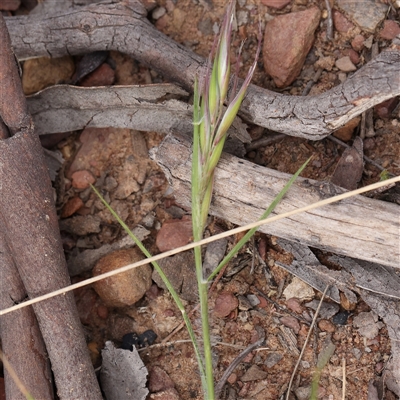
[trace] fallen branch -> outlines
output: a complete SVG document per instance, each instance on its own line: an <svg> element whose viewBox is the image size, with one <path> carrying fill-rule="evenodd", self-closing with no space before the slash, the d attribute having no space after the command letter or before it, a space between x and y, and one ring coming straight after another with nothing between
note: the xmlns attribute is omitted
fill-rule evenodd
<svg viewBox="0 0 400 400"><path fill-rule="evenodd" d="M27 107L6 27L3 17L0 15L0 85L2 92L0 107L0 116L8 130L2 129L2 138L0 145L0 229L7 247L7 253L14 263L27 294L31 298L35 297L66 286L70 283L59 231L50 178L38 136L34 132L31 119L27 111ZM33 306L46 347L50 359L59 398L64 399L78 398L83 399L98 399L102 398L91 362L72 293ZM2 326L2 334L15 336L15 331L4 333ZM30 327L31 318L24 322ZM6 138L7 130L12 137ZM37 398L50 398L46 395Z"/></svg>
<svg viewBox="0 0 400 400"><path fill-rule="evenodd" d="M331 252L398 268L395 261L399 259L398 233L399 227L397 205L359 196L356 196L347 200L260 227L263 232ZM221 159L216 174L214 197L211 206L211 214L240 225L256 221L289 179L290 175L269 169L226 154ZM152 152L152 158L162 167L173 187L175 196L184 207L190 208L191 151L189 142L183 138L167 137L159 147ZM333 196L336 189L340 194L343 189L311 180L299 178L275 211L279 214L313 203L325 197Z"/></svg>
<svg viewBox="0 0 400 400"><path fill-rule="evenodd" d="M60 57L68 54L75 55L104 50L115 50L129 55L163 74L166 79L179 84L188 90L192 90L194 76L200 75L205 62L203 58L159 32L146 18L147 13L143 5L137 0L113 4L97 4L65 11L62 15L34 15L6 18L15 53L20 60L43 56ZM242 105L240 115L248 121L274 131L318 141L325 137L356 116L375 105L400 94L400 51L392 50L383 52L340 85L320 95L307 97L281 95L253 85L249 87L248 94Z"/></svg>

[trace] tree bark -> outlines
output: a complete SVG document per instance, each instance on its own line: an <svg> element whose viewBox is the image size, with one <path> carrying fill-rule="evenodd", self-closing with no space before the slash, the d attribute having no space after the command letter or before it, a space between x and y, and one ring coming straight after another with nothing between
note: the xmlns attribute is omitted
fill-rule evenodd
<svg viewBox="0 0 400 400"><path fill-rule="evenodd" d="M399 238L398 205L358 196L349 199L260 227L260 231L324 250L398 268L399 252ZM244 225L258 220L264 211L291 177L290 175L262 167L228 154L223 154L216 170L213 198L210 211L211 214L239 225ZM163 169L171 183L176 197L181 205L190 209L191 203L191 147L189 142L183 138L168 136L158 148L152 151L151 156ZM276 215L311 204L332 193L324 193L322 183L299 177L275 211ZM325 187L331 191L334 185ZM340 193L344 190L336 187Z"/></svg>
<svg viewBox="0 0 400 400"><path fill-rule="evenodd" d="M51 182L38 136L35 134L18 75L4 19L0 16L0 37L2 45L0 49L0 82L2 93L0 105L0 116L12 136L0 140L0 227L7 243L10 255L17 269L28 296L32 298L66 286L70 284L58 227L58 221L54 203ZM88 352L73 295L71 292L63 296L59 296L33 306L51 362L59 398L64 399L78 398L83 399L102 399L101 395Z"/></svg>
<svg viewBox="0 0 400 400"><path fill-rule="evenodd" d="M0 317L0 335L2 343L2 351L5 356L24 386L35 399L50 399L54 398L50 366L44 343L32 307L27 307L12 313ZM0 309L4 309L23 301L27 297L26 292L5 240L2 227L0 225L0 266L1 270L0 289ZM6 399L26 400L25 396L20 390L10 375L6 367L4 371Z"/></svg>
<svg viewBox="0 0 400 400"><path fill-rule="evenodd" d="M59 15L35 15L6 18L16 55L20 60L42 56L59 57L69 54L75 55L104 50L116 50L130 55L139 61L162 73L166 78L181 85L187 90L192 90L193 82L196 75L201 76L205 62L203 58L159 32L146 18L146 10L138 0L132 0L115 4L98 4L67 11ZM396 49L382 53L338 86L320 95L307 97L281 95L253 85L249 87L248 93L242 105L240 115L250 122L278 132L314 140L322 139L356 116L375 105L400 94L400 51Z"/></svg>

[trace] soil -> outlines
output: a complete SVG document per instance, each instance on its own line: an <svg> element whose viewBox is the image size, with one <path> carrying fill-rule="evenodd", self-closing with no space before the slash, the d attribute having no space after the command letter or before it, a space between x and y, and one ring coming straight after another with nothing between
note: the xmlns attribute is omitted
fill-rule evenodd
<svg viewBox="0 0 400 400"><path fill-rule="evenodd" d="M308 331L314 311L304 306L308 301L321 298L321 293L314 291L312 296L302 300L301 312L291 311L283 292L293 279L292 275L274 264L276 260L286 264L292 259L268 235L258 234L229 265L224 275L210 294L211 333L215 345L213 351L216 383L239 352L258 339L255 327L260 325L266 332L265 345L249 354L229 377L229 388L223 394L224 398L237 399L280 399L284 395ZM185 329L168 336L182 322L181 315L168 293L153 284L141 301L132 306L121 308L106 307L92 287L82 288L75 295L95 368L101 365L100 351L108 339L120 344L124 334L134 331L140 334L151 328L158 336L156 344L168 340L163 345L151 346L140 350L141 357L149 371L155 366L161 367L171 378L181 400L202 399L201 384L195 357ZM100 148L90 153L88 164L74 169L88 169L97 179L96 185L131 228L141 223L149 232L144 242L151 253L159 253L156 243L158 231L165 221L187 214L167 190L168 185L157 165L147 157L146 151L159 144L163 136L157 133L113 132L119 139L107 141L107 153ZM307 345L294 381L293 389L310 388L319 354L331 342L337 347L320 377L318 399L342 399L343 364L346 376L346 397L350 399L367 399L369 382L379 376L391 354L390 341L384 324L372 340L362 336L352 322L360 312L371 311L360 297L345 324L319 324ZM123 232L91 191L79 189L71 185L72 166L82 146L81 132L75 132L52 148L61 151L65 161L55 182L58 210L65 221L65 207L72 198L80 197L83 205L73 214L84 219L95 215L101 228L80 234L72 229L61 231L68 260L84 249L94 249L121 239ZM206 58L213 45L215 33L225 11L226 0L158 0L154 7L163 7L168 11L160 18L152 21L159 30ZM258 147L248 152L246 157L255 163L292 174L313 154L313 160L301 176L325 181L332 175L345 148L327 139L315 142L287 136L267 145ZM264 28L266 17L305 9L317 4L323 10L322 2L307 0L295 0L279 11L254 0L241 0L237 9L248 17L240 23L233 40L232 62L236 62L236 52L244 39L240 76L244 77L253 60L257 45L258 20ZM364 154L395 175L400 175L400 115L398 107L385 119L374 113L375 136L364 139ZM324 41L325 25L321 24L315 35L316 39L300 75L291 86L279 91L286 94L300 95L314 74L317 55L338 57L354 38L336 31L332 42ZM115 84L138 84L163 82L161 76L122 54L111 52L108 61L115 71ZM214 315L215 299L227 291L243 301L224 318ZM340 83L340 70L324 71L311 90L311 96L325 91ZM129 167L138 187L128 196L116 196L109 183L114 179L120 184L127 179L122 171ZM278 90L271 78L266 75L260 58L252 83L273 90ZM380 170L367 162L360 186L379 181ZM232 227L227 221L211 220L206 234L212 234ZM254 364L266 373L263 379L247 380L244 376ZM256 126L248 126L253 141L274 133ZM289 328L281 321L290 316L299 322L297 327ZM199 315L196 311L191 318L200 337ZM91 276L91 270L71 278L75 282ZM259 305L248 304L249 295L256 295ZM232 276L228 273L241 263L244 267ZM188 312L197 305L186 300L185 305ZM129 154L134 154L134 163L127 165ZM292 398L303 399L299 389ZM228 242L228 249L239 238L235 237ZM388 44L380 41L381 50ZM359 65L365 64L366 53Z"/></svg>

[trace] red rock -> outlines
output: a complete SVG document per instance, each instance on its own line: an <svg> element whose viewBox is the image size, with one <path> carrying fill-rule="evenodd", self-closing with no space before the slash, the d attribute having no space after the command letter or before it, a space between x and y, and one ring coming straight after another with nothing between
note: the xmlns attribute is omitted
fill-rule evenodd
<svg viewBox="0 0 400 400"><path fill-rule="evenodd" d="M323 319L318 322L318 326L321 331L331 333L335 332L336 328L334 324L327 320Z"/></svg>
<svg viewBox="0 0 400 400"><path fill-rule="evenodd" d="M343 14L336 10L334 10L333 13L333 20L335 29L340 32L347 32L353 28L354 28L354 26Z"/></svg>
<svg viewBox="0 0 400 400"><path fill-rule="evenodd" d="M143 297L145 293L150 287L152 283L151 276L152 270L149 264L144 265L102 280L95 283L94 288L107 307L118 307L131 306ZM93 270L93 276L97 276L104 273L112 271L132 263L143 260L144 256L138 248L134 247L135 248L118 250L103 257L98 261Z"/></svg>
<svg viewBox="0 0 400 400"><path fill-rule="evenodd" d="M236 373L232 373L228 378L227 380L232 386L235 382L236 384L237 378L238 378Z"/></svg>
<svg viewBox="0 0 400 400"><path fill-rule="evenodd" d="M267 6L277 9L281 9L283 8L291 2L291 0L261 0L261 3Z"/></svg>
<svg viewBox="0 0 400 400"><path fill-rule="evenodd" d="M226 317L234 310L238 307L238 300L233 294L225 292L221 292L218 296L215 301L215 305L214 310L213 312L216 317L222 318Z"/></svg>
<svg viewBox="0 0 400 400"><path fill-rule="evenodd" d="M69 199L65 205L64 206L61 213L61 218L67 218L72 215L81 208L84 204L81 198L79 197L74 197L70 199Z"/></svg>
<svg viewBox="0 0 400 400"><path fill-rule="evenodd" d="M168 389L174 388L174 383L169 376L164 370L157 366L154 366L149 372L149 391L152 393L163 391L164 391Z"/></svg>
<svg viewBox="0 0 400 400"><path fill-rule="evenodd" d="M304 308L301 304L298 298L291 298L286 301L286 305L288 308L289 309L301 315L304 310Z"/></svg>
<svg viewBox="0 0 400 400"><path fill-rule="evenodd" d="M353 63L354 64L358 64L360 61L360 57L358 53L352 49L349 50L349 55L350 59Z"/></svg>
<svg viewBox="0 0 400 400"><path fill-rule="evenodd" d="M318 26L321 14L318 8L314 7L307 10L299 12L295 12L275 17L274 19L267 23L264 34L263 57L265 70L274 80L275 84L279 87L284 87L290 85L296 78L300 72L306 57L313 43L315 30Z"/></svg>
<svg viewBox="0 0 400 400"><path fill-rule="evenodd" d="M365 40L364 36L359 34L355 36L351 43L352 48L356 51L360 51L362 50L364 46L364 42Z"/></svg>
<svg viewBox="0 0 400 400"><path fill-rule="evenodd" d="M342 127L333 133L333 137L334 136L343 141L348 141L352 138L354 130L359 124L361 120L361 118L360 117L356 117L348 122Z"/></svg>
<svg viewBox="0 0 400 400"><path fill-rule="evenodd" d="M99 317L103 319L107 319L109 312L108 313L108 308L102 304L100 304L97 308L97 313Z"/></svg>
<svg viewBox="0 0 400 400"><path fill-rule="evenodd" d="M400 34L400 27L398 23L396 21L392 20L385 20L384 23L383 28L380 33L379 36L381 39L390 40L394 39L396 36Z"/></svg>
<svg viewBox="0 0 400 400"><path fill-rule="evenodd" d="M163 252L188 244L192 239L193 234L192 231L192 223L190 218L183 218L180 220L174 219L166 221L158 232L156 240L156 244L159 250Z"/></svg>
<svg viewBox="0 0 400 400"><path fill-rule="evenodd" d="M292 329L296 334L298 334L300 330L300 326L299 321L295 318L291 316L285 316L280 318L280 322L287 327Z"/></svg>
<svg viewBox="0 0 400 400"><path fill-rule="evenodd" d="M356 70L357 69L355 65L351 61L349 56L345 56L337 60L335 64L337 68L344 72L351 72Z"/></svg>
<svg viewBox="0 0 400 400"><path fill-rule="evenodd" d="M0 3L0 10L7 11L14 11L18 9L20 5L21 1L22 0L2 0Z"/></svg>
<svg viewBox="0 0 400 400"><path fill-rule="evenodd" d="M97 69L92 72L81 81L80 85L84 87L103 86L108 86L113 84L115 79L115 71L106 63L104 63L97 68Z"/></svg>
<svg viewBox="0 0 400 400"><path fill-rule="evenodd" d="M77 171L73 173L71 177L72 179L72 186L77 189L85 189L91 185L89 184L94 184L96 180L94 176L88 171L86 170L82 170L84 171Z"/></svg>
<svg viewBox="0 0 400 400"><path fill-rule="evenodd" d="M385 101L375 106L374 109L378 116L382 118L389 118L391 115L393 111L397 106L399 103L399 97L395 97L393 98Z"/></svg>

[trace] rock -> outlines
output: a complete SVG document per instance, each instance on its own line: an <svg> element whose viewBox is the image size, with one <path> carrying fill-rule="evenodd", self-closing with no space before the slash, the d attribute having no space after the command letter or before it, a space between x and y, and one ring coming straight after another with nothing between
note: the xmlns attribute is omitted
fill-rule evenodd
<svg viewBox="0 0 400 400"><path fill-rule="evenodd" d="M359 34L354 37L354 38L351 42L351 44L352 48L356 51L360 51L363 49L364 45L364 43L365 39L363 35Z"/></svg>
<svg viewBox="0 0 400 400"><path fill-rule="evenodd" d="M104 63L97 68L97 69L92 72L81 81L80 86L86 87L105 86L109 86L113 84L115 79L115 71L106 63Z"/></svg>
<svg viewBox="0 0 400 400"><path fill-rule="evenodd" d="M166 14L166 8L162 7L158 7L154 9L152 13L152 17L154 20L158 20L159 19Z"/></svg>
<svg viewBox="0 0 400 400"><path fill-rule="evenodd" d="M214 316L221 318L227 317L230 313L238 307L238 299L231 293L223 292L218 295L218 296L215 301L215 306L213 312Z"/></svg>
<svg viewBox="0 0 400 400"><path fill-rule="evenodd" d="M324 69L330 72L335 64L335 58L332 56L325 56L327 57L322 57L315 62L315 66L317 69L320 68Z"/></svg>
<svg viewBox="0 0 400 400"><path fill-rule="evenodd" d="M320 308L319 315L321 318L328 319L332 318L333 316L339 312L339 305L335 303L331 303L323 302ZM319 300L314 300L310 302L305 304L305 306L314 310L314 311L318 308L319 304Z"/></svg>
<svg viewBox="0 0 400 400"><path fill-rule="evenodd" d="M152 393L163 391L167 389L170 389L175 387L174 383L166 372L161 368L155 365L149 372L149 380L148 384L149 390Z"/></svg>
<svg viewBox="0 0 400 400"><path fill-rule="evenodd" d="M294 277L292 281L286 288L283 293L287 300L288 299L295 297L296 297L301 300L309 300L313 298L314 296L314 292L312 288L307 284L303 281L296 277Z"/></svg>
<svg viewBox="0 0 400 400"><path fill-rule="evenodd" d="M21 3L21 0L2 0L0 3L0 10L7 11L16 11L19 7Z"/></svg>
<svg viewBox="0 0 400 400"><path fill-rule="evenodd" d="M280 353L275 352L267 355L265 362L264 360L264 365L268 366L267 367L267 368L271 368L277 364L283 357L284 356Z"/></svg>
<svg viewBox="0 0 400 400"><path fill-rule="evenodd" d="M349 56L345 56L337 60L335 64L337 68L344 72L349 72L356 71L357 68L356 67L351 61Z"/></svg>
<svg viewBox="0 0 400 400"><path fill-rule="evenodd" d="M375 106L374 109L380 118L389 118L399 103L399 97L395 97L393 98L385 101Z"/></svg>
<svg viewBox="0 0 400 400"><path fill-rule="evenodd" d="M349 21L343 14L336 10L334 10L332 14L333 14L333 20L335 29L339 32L343 32L346 33L350 30L354 28L354 24Z"/></svg>
<svg viewBox="0 0 400 400"><path fill-rule="evenodd" d="M332 322L336 325L338 325L342 326L346 325L348 319L350 315L350 312L346 311L342 311L344 312L340 312L337 314L332 318Z"/></svg>
<svg viewBox="0 0 400 400"><path fill-rule="evenodd" d="M162 252L168 251L187 244L192 240L193 235L191 218L186 218L184 217L180 220L174 219L166 221L158 232L156 240L156 244L159 250Z"/></svg>
<svg viewBox="0 0 400 400"><path fill-rule="evenodd" d="M334 136L343 141L348 141L352 138L354 130L359 124L361 120L361 118L359 117L355 117L357 118L354 118L348 122L342 127L333 133L333 137Z"/></svg>
<svg viewBox="0 0 400 400"><path fill-rule="evenodd" d="M68 81L73 75L75 67L72 57L66 56L59 58L51 58L45 57L26 60L23 65L22 83L24 92L27 95L37 92L49 86Z"/></svg>
<svg viewBox="0 0 400 400"><path fill-rule="evenodd" d="M90 184L94 184L96 180L95 178L89 171L85 170L78 171L74 172L71 176L72 180L72 186L77 189L84 189L89 188Z"/></svg>
<svg viewBox="0 0 400 400"><path fill-rule="evenodd" d="M180 400L180 397L176 389L172 388L164 391L159 392L150 394L151 395L147 398L150 400Z"/></svg>
<svg viewBox="0 0 400 400"><path fill-rule="evenodd" d="M186 251L158 261L161 268L173 287L184 300L190 301L194 301L198 300L197 280L196 276L194 255L193 251ZM152 278L160 288L167 290L167 287L156 270L153 270Z"/></svg>
<svg viewBox="0 0 400 400"><path fill-rule="evenodd" d="M297 77L304 63L306 57L313 43L315 30L318 26L321 14L318 8L314 7L307 10L281 15L276 17L271 21L267 23L264 35L263 56L264 64L266 72L274 79L275 84L279 87L284 87L290 85Z"/></svg>
<svg viewBox="0 0 400 400"><path fill-rule="evenodd" d="M378 317L376 314L372 312L362 312L354 318L353 322L353 326L357 328L359 333L364 337L368 339L372 339L376 337L379 332Z"/></svg>
<svg viewBox="0 0 400 400"><path fill-rule="evenodd" d="M291 2L291 0L261 0L261 3L267 6L277 9L281 9L283 8Z"/></svg>
<svg viewBox="0 0 400 400"><path fill-rule="evenodd" d="M300 330L300 326L299 321L295 318L291 316L284 316L279 319L282 324L287 327L291 329L297 334L298 334Z"/></svg>
<svg viewBox="0 0 400 400"><path fill-rule="evenodd" d="M291 310L299 314L302 314L304 310L304 308L301 304L298 298L289 298L286 302L286 306Z"/></svg>
<svg viewBox="0 0 400 400"><path fill-rule="evenodd" d="M322 320L318 321L318 326L321 331L331 333L335 332L335 325L329 321L325 319L320 319Z"/></svg>
<svg viewBox="0 0 400 400"><path fill-rule="evenodd" d="M265 379L268 375L268 373L264 371L259 367L256 365L252 365L240 379L243 382L247 382L252 381Z"/></svg>
<svg viewBox="0 0 400 400"><path fill-rule="evenodd" d="M67 218L74 214L75 212L81 208L84 204L81 198L77 197L72 197L74 198L69 199L62 209L61 214L61 218Z"/></svg>
<svg viewBox="0 0 400 400"><path fill-rule="evenodd" d="M400 34L400 27L398 23L396 21L392 20L385 20L384 23L383 28L379 34L380 39L390 40L394 39L396 36Z"/></svg>
<svg viewBox="0 0 400 400"><path fill-rule="evenodd" d="M101 220L98 216L89 215L85 216L77 216L67 219L59 221L60 230L76 235L81 236L85 236L91 233L99 233L101 230L100 226Z"/></svg>
<svg viewBox="0 0 400 400"><path fill-rule="evenodd" d="M360 57L358 53L352 49L348 49L347 54L349 57L352 63L356 65L357 64L360 62Z"/></svg>
<svg viewBox="0 0 400 400"><path fill-rule="evenodd" d="M356 1L352 0L337 0L336 5L343 11L347 14L354 23L358 25L361 29L371 33L374 33L379 24L385 19L388 8L386 4L381 3L374 0L360 0Z"/></svg>
<svg viewBox="0 0 400 400"><path fill-rule="evenodd" d="M150 287L152 283L151 279L152 269L148 263L121 274L116 275L112 277L104 279L95 283L94 288L100 297L107 306L114 307L119 307L130 306L134 304L143 297L145 293ZM135 248L118 250L103 257L98 261L93 270L93 276L97 276L104 273L108 272L144 259L145 258L139 248Z"/></svg>

